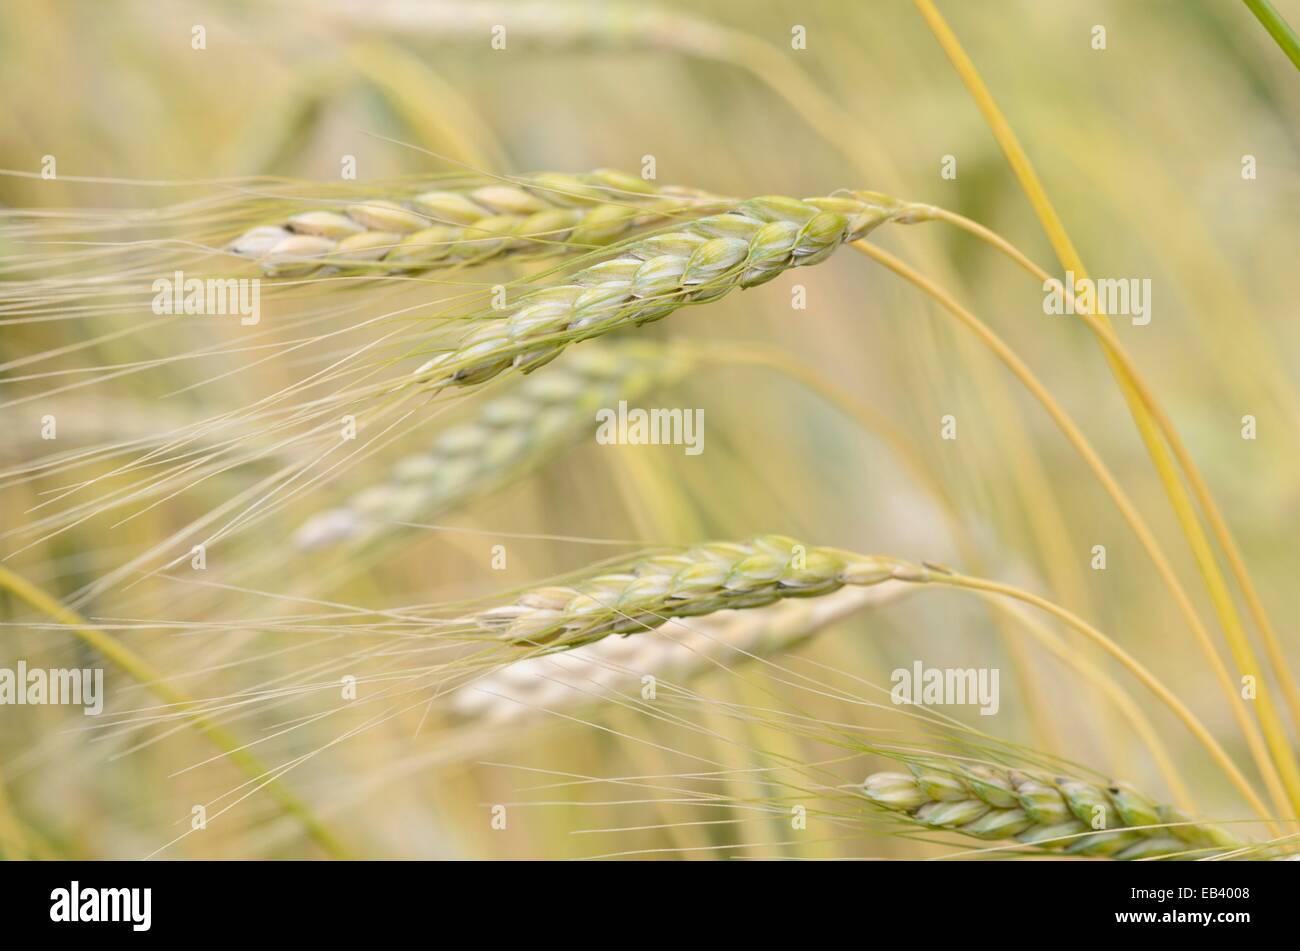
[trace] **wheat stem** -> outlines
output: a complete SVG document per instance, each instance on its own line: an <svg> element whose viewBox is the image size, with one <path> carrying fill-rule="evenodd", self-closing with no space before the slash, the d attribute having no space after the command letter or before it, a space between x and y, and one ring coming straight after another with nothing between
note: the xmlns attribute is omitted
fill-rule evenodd
<svg viewBox="0 0 1300 951"><path fill-rule="evenodd" d="M1278 46L1296 67L1300 70L1300 39L1285 19L1272 5L1268 0L1242 0L1259 21Z"/></svg>
<svg viewBox="0 0 1300 951"><path fill-rule="evenodd" d="M406 125L419 133L431 148L448 142L457 158L475 167L500 169L510 167L507 152L492 126L466 98L463 92L432 69L428 62L406 52L396 44L360 42L345 51L346 62L383 95L394 112L401 116Z"/></svg>
<svg viewBox="0 0 1300 951"><path fill-rule="evenodd" d="M1013 618L1036 640L1057 657L1099 688L1110 700L1150 752L1155 766L1168 785L1172 797L1183 809L1193 809L1192 797L1174 759L1152 723L1126 689L1113 678L1108 671L1094 664L1064 643L1042 623L1028 616L1027 612L1003 599L990 596L985 599L1000 613L1004 613Z"/></svg>
<svg viewBox="0 0 1300 951"><path fill-rule="evenodd" d="M198 708L199 704L168 683L162 674L107 633L96 629L81 615L65 606L7 567L0 566L0 587L66 627L80 639L184 716L228 756L231 762L244 772L286 812L295 816L310 836L326 853L336 858L350 858L345 847L300 799L281 784L278 778L234 736L208 719Z"/></svg>
<svg viewBox="0 0 1300 951"><path fill-rule="evenodd" d="M956 502L902 430L886 417L854 397L819 371L782 350L769 347L728 342L716 355L717 360L733 363L745 363L772 368L794 380L836 407L884 442L902 463L913 480L935 503L946 523L963 563L982 574L983 557L958 512ZM1042 747L1060 749L1059 737L1051 727L1055 723L1052 706L1033 670L1033 665L1022 640L1003 627L1000 615L994 613L993 622L999 629L1018 682L1025 696L1030 721Z"/></svg>
<svg viewBox="0 0 1300 951"><path fill-rule="evenodd" d="M1285 814L1291 814L1284 787L1257 728L1250 717L1225 665L1162 549L1140 512L1070 416L1010 347L986 325L943 290L890 254L862 240L853 246L925 292L978 336L1012 372L1041 404L1094 474L1115 503L1147 552L1206 656L1243 733L1262 776L1279 810Z"/></svg>
<svg viewBox="0 0 1300 951"><path fill-rule="evenodd" d="M1115 642L1073 613L1046 599L1010 585L963 575L944 569L933 569L925 572L923 577L902 579L928 583L936 583L992 593L1018 600L1050 613L1098 645L1123 665L1183 722L1262 818L1269 819L1268 810L1227 754L1191 710L1149 670ZM1270 820L1270 829L1276 827Z"/></svg>
<svg viewBox="0 0 1300 951"><path fill-rule="evenodd" d="M957 512L955 504L944 486L933 474L904 434L888 420L816 371L785 352L764 347L729 343L717 359L772 367L798 381L841 410L884 441L904 464L915 483L932 498L947 523L962 560L983 575L978 547ZM1104 671L1089 663L1080 655L1063 647L1051 633L1016 613L1010 612L1042 644L1106 693L1145 742L1176 800L1190 809L1190 798L1171 756L1158 735L1125 690ZM1004 630L1004 640L1021 674L1022 688L1029 699L1030 715L1038 721L1050 716L1050 706L1042 696L1018 637ZM990 599L996 618L1011 610L1001 602Z"/></svg>
<svg viewBox="0 0 1300 951"><path fill-rule="evenodd" d="M1206 584L1215 611L1236 664L1243 675L1262 673L1216 558L1160 434L1160 426L1125 367L1104 335L1099 334L1104 354L1122 392ZM931 0L913 0L973 98L1002 149L1042 225L1062 266L1078 280L1088 280L1087 270L1026 153L965 50ZM1265 684L1257 695L1259 722L1289 798L1292 814L1300 814L1300 767ZM1188 452L1175 450L1189 479L1196 468ZM1182 446L1171 423L1163 432L1170 445ZM1250 584L1242 563L1238 580L1244 589ZM1222 547L1227 525L1211 517L1212 528L1217 524L1225 530L1219 539Z"/></svg>
<svg viewBox="0 0 1300 951"><path fill-rule="evenodd" d="M1143 403L1152 414L1170 446L1214 532L1246 600L1249 612L1260 630L1267 655L1279 682L1294 725L1300 730L1300 692L1280 641L1249 574L1240 551L1222 513L1168 416L1141 375L1127 350L1106 323L1076 300L1074 305L1080 317L1102 340L1104 345L1122 367ZM931 206L932 217L949 223L977 237L1003 253L1044 284L1052 279L1048 273L1003 236L980 224L953 212Z"/></svg>

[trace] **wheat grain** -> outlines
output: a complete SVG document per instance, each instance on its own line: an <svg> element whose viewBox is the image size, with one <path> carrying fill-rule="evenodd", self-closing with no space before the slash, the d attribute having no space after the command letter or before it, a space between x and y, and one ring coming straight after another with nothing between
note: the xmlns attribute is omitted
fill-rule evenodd
<svg viewBox="0 0 1300 951"><path fill-rule="evenodd" d="M872 802L921 825L989 840L1014 839L1020 843L1082 856L1103 856L1123 860L1165 856L1198 856L1241 846L1241 841L1219 827L1192 820L1174 807L1155 803L1124 783L1100 784L1068 776L1051 776L987 765L921 759L907 762L910 773L886 772L870 775L862 786L863 794Z"/></svg>
<svg viewBox="0 0 1300 951"><path fill-rule="evenodd" d="M539 711L555 712L615 695L630 685L636 687L644 674L687 681L720 664L727 665L746 656L773 654L868 606L876 606L898 598L909 589L900 583L885 583L869 589L844 589L818 599L782 601L756 610L723 610L688 624L674 618L649 636L625 638L607 638L567 651L522 659L456 690L450 696L451 708L460 715L491 723L515 722Z"/></svg>
<svg viewBox="0 0 1300 951"><path fill-rule="evenodd" d="M425 191L406 198L375 198L333 207L310 206L277 223L255 227L230 243L229 252L254 260L271 275L301 275L324 269L365 271L378 274L429 270L464 263L481 263L508 255L544 255L605 246L634 228L710 202L703 194L657 185L606 168L579 175L540 173L509 182L487 181L474 186Z"/></svg>
<svg viewBox="0 0 1300 951"><path fill-rule="evenodd" d="M663 318L683 306L715 300L737 289L751 287L770 281L788 269L820 263L847 241L857 240L886 220L909 220L910 206L876 193L856 192L850 197L811 198L803 201L781 196L760 197L741 202L724 212L611 247L608 258L570 274L568 282L527 292L511 305L498 310L489 309L469 318L479 324L452 348L434 357L416 371L417 378L434 386L479 384L512 367L528 372L554 359L568 344Z"/></svg>
<svg viewBox="0 0 1300 951"><path fill-rule="evenodd" d="M547 373L526 378L504 395L487 402L463 423L442 433L427 451L403 458L391 470L387 480L352 497L343 506L321 513L305 523L295 538L300 550L321 549L347 540L360 545L393 531L399 523L431 518L477 495L489 492L535 467L596 426L595 411L619 399L633 400L652 389L681 378L689 362L683 351L646 341L622 341L594 346L575 353Z"/></svg>

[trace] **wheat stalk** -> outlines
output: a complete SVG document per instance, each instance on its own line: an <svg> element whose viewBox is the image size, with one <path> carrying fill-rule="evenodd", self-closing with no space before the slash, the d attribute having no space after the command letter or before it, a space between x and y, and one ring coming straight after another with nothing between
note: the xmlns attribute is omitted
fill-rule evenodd
<svg viewBox="0 0 1300 951"><path fill-rule="evenodd" d="M0 588L58 623L89 647L159 698L171 713L185 720L217 746L234 766L246 774L253 789L265 791L284 812L295 817L314 841L335 858L347 858L349 853L330 827L324 824L305 803L282 782L285 770L267 767L249 747L208 714L202 703L193 699L170 682L165 675L118 640L112 632L93 625L82 616L5 566L0 565Z"/></svg>
<svg viewBox="0 0 1300 951"><path fill-rule="evenodd" d="M900 583L885 583L869 589L844 589L818 599L782 601L756 610L722 610L706 618L693 619L689 624L674 618L650 636L602 639L567 651L523 658L453 691L448 702L457 714L491 723L513 722L538 711L556 711L615 695L647 674L684 681L741 656L775 654L868 606L876 606L899 597L909 589Z"/></svg>
<svg viewBox="0 0 1300 951"><path fill-rule="evenodd" d="M1272 5L1268 0L1244 0L1245 4L1259 21L1266 31L1297 69L1300 69L1300 38L1286 20Z"/></svg>
<svg viewBox="0 0 1300 951"><path fill-rule="evenodd" d="M1098 337L1108 364L1115 377L1201 573L1227 644L1240 673L1252 675L1261 669L1237 611L1233 597L1187 491L1177 476L1174 460L1187 477L1243 593L1293 707L1293 717L1300 717L1300 690L1296 689L1273 627L1229 529L1204 480L1167 414L1142 382L1113 335L1101 323L1086 315L1085 321ZM913 0L993 132L1064 268L1078 280L1087 278L1089 273L1024 149L962 45L931 0ZM1279 777L1269 785L1284 785L1292 816L1300 813L1300 765L1267 689L1257 697L1256 711L1272 763L1255 753L1267 781L1273 771ZM1213 667L1222 663L1211 647L1204 647ZM1242 716L1238 700L1228 693L1238 716Z"/></svg>
<svg viewBox="0 0 1300 951"><path fill-rule="evenodd" d="M386 481L356 494L342 506L320 513L302 526L294 541L300 550L320 549L346 541L361 545L395 529L395 523L418 521L448 510L473 496L489 492L538 465L596 425L596 411L618 399L634 400L645 393L682 377L689 362L682 350L644 341L621 341L596 345L577 352L545 374L527 377L505 394L481 405L470 419L440 434L427 451L405 457L393 466Z"/></svg>
<svg viewBox="0 0 1300 951"><path fill-rule="evenodd" d="M861 789L868 800L928 828L947 830L986 840L1014 839L1020 843L1082 856L1103 856L1121 860L1166 856L1200 855L1240 847L1241 841L1217 826L1194 821L1173 806L1157 804L1123 783L1100 784L1068 776L1050 777L1028 771L978 764L920 759L906 763L911 773L885 772L869 775Z"/></svg>
<svg viewBox="0 0 1300 951"><path fill-rule="evenodd" d="M567 282L530 291L502 310L486 310L467 318L479 324L450 349L434 357L416 371L417 378L435 386L479 384L512 367L528 373L554 359L568 344L663 318L683 306L715 300L737 289L757 286L790 269L822 262L845 242L857 240L887 220L910 220L911 206L877 193L855 192L850 196L798 200L781 196L758 197L739 203L726 211L614 246L606 259L571 273Z"/></svg>
<svg viewBox="0 0 1300 951"><path fill-rule="evenodd" d="M584 174L540 173L509 181L489 181L475 186L424 191L411 197L369 199L334 207L310 206L276 223L254 227L229 244L228 251L256 261L267 272L276 275L304 274L323 269L362 269L378 274L425 270L524 254L541 255L605 246L635 228L669 215L683 212L710 200L700 193L662 186L612 170L600 169Z"/></svg>

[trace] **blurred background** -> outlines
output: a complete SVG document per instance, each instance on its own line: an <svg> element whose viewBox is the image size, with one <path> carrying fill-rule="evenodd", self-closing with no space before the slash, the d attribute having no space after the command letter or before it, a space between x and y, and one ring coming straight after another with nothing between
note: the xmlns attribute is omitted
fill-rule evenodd
<svg viewBox="0 0 1300 951"><path fill-rule="evenodd" d="M480 394L417 410L368 455L212 549L204 581L181 569L111 574L256 484L260 469L236 467L141 503L100 511L97 479L122 460L78 453L211 418L288 386L317 364L289 350L242 350L232 322L158 323L143 296L114 294L148 270L104 272L104 295L64 307L15 282L75 269L73 244L41 244L39 227L193 203L251 177L338 186L342 156L355 156L356 186L452 173L655 169L656 181L742 197L869 189L944 206L995 228L1056 274L1051 248L988 128L913 5L906 2L360 2L57 2L0 6L1 283L13 284L0 325L0 502L3 563L119 640L214 715L344 847L332 849L138 678L108 664L105 717L56 706L0 708L0 850L13 857L562 857L618 854L691 857L933 856L951 847L881 834L852 799L757 779L774 760L823 764L846 785L885 763L741 709L794 710L824 725L850 723L897 743L922 735L894 711L848 701L910 666L1001 668L1002 702L994 718L958 706L942 711L995 736L1171 796L1161 771L1107 693L1079 673L1086 662L1121 684L1167 746L1205 815L1230 822L1250 813L1189 734L1119 668L1039 616L1074 665L961 591L923 591L839 621L779 659L839 689L811 692L778 668L737 659L693 678L670 719L605 702L486 729L459 719L436 696L348 706L330 685L352 672L366 688L431 660L365 653L371 643L331 615L492 597L642 547L783 532L805 542L955 565L1045 594L1107 632L1167 682L1256 780L1228 709L1173 602L1117 510L1044 412L974 337L915 289L853 252L634 332L643 340L763 344L843 389L881 421L874 429L771 366L710 364L653 393L654 405L704 409L707 448L603 446L588 437L525 477L472 499L363 565L292 549L291 534L473 411ZM1019 135L1093 275L1151 280L1151 323L1113 325L1174 420L1225 513L1294 663L1300 509L1300 344L1292 273L1300 252L1300 89L1294 69L1239 2L1058 3L940 4ZM872 238L947 289L1005 338L1076 419L1155 529L1207 622L1213 620L1194 564L1099 347L1081 325L1044 314L1042 286L970 236L938 223L883 229ZM419 308L527 271L516 264L429 282L272 301L260 340L283 344L302 332L294 313L360 347L375 314ZM2 667L102 664L81 639L3 594ZM790 831L792 794L815 815L807 832ZM704 771L713 806L679 792ZM172 235L190 220L171 210L158 229ZM58 441L41 441L44 415L59 418ZM207 829L191 830L194 805L206 806ZM955 417L957 439L940 438L944 416Z"/></svg>

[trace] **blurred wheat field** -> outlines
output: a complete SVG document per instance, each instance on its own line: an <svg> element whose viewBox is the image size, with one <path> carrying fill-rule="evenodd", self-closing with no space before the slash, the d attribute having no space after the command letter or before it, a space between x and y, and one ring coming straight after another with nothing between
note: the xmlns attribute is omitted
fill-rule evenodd
<svg viewBox="0 0 1300 951"><path fill-rule="evenodd" d="M1300 341L1290 271L1300 252L1297 72L1243 4L1220 2L939 4L1064 222L1053 231L926 2L611 3L559 0L100 3L61 0L0 8L0 415L1 668L102 669L104 710L92 717L70 704L0 705L0 854L17 858L911 858L1058 853L1060 843L1014 847L1024 776L1062 791L1062 833L1081 855L1277 857L1297 830L1295 573L1300 569ZM1144 312L1083 319L1044 312L1049 286L985 240L982 225L1055 278L1064 278L1063 233L1092 274L1145 287ZM898 704L890 682L918 668L997 672L997 703ZM610 444L596 424L622 402L699 421L696 444ZM158 310L190 276L256 289L257 316ZM665 295L627 291L631 260L660 262ZM696 605L673 588L702 562L722 572ZM1197 473L1140 403L1157 400ZM1095 836L1150 814L1156 834ZM1139 388L1104 344L1108 329L1141 375ZM1085 828L1095 794L1112 825ZM759 239L788 231L778 256Z"/></svg>

